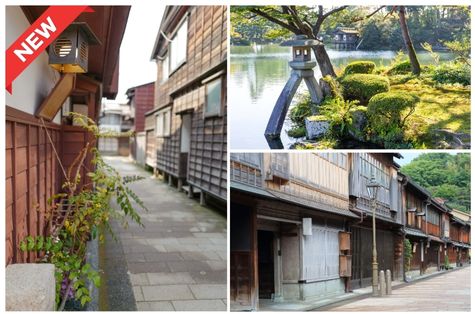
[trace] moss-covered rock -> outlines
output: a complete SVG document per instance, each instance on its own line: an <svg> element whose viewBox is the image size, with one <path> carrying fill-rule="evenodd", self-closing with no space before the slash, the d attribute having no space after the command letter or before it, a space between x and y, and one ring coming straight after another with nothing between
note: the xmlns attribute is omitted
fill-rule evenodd
<svg viewBox="0 0 475 314"><path fill-rule="evenodd" d="M377 94L390 91L390 84L388 78L384 76L371 74L354 74L345 76L341 81L341 84L343 88L343 95L346 100L359 100L361 105L366 105L371 98L372 97Z"/></svg>
<svg viewBox="0 0 475 314"><path fill-rule="evenodd" d="M368 61L355 61L350 63L346 66L344 71L344 75L355 74L372 74L376 66L374 62Z"/></svg>

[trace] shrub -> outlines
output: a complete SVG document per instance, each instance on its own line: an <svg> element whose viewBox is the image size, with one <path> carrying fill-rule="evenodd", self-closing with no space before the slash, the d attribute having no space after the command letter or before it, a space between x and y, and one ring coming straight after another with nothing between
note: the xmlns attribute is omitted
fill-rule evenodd
<svg viewBox="0 0 475 314"><path fill-rule="evenodd" d="M394 64L388 71L387 73L391 75L398 74L404 74L411 73L412 69L411 68L411 64L409 60L405 60Z"/></svg>
<svg viewBox="0 0 475 314"><path fill-rule="evenodd" d="M356 62L352 62L347 65L344 71L344 75L355 74L371 74L375 68L375 63L370 61L354 61Z"/></svg>
<svg viewBox="0 0 475 314"><path fill-rule="evenodd" d="M358 101L348 101L341 98L326 98L322 104L319 110L330 122L330 127L332 131L333 135L338 136L336 137L346 136L352 124L352 110L358 107Z"/></svg>
<svg viewBox="0 0 475 314"><path fill-rule="evenodd" d="M387 148L401 148L400 143L402 143L406 121L409 116L414 113L416 105L419 101L418 97L407 93L397 92L386 92L373 96L369 101L367 113L369 127L375 142L382 144Z"/></svg>
<svg viewBox="0 0 475 314"><path fill-rule="evenodd" d="M306 134L306 128L303 126L293 126L291 129L287 130L287 133L289 137L297 138L304 137Z"/></svg>
<svg viewBox="0 0 475 314"><path fill-rule="evenodd" d="M290 109L289 117L292 122L294 126L304 126L305 124L305 118L311 115L312 115L312 108L313 104L310 97L309 93L308 92L298 96L297 103L295 106Z"/></svg>
<svg viewBox="0 0 475 314"><path fill-rule="evenodd" d="M380 75L366 74L353 74L345 77L341 80L341 84L343 88L343 95L345 99L350 100L359 100L361 105L366 105L371 97L375 95L380 93L389 91L390 85L388 78Z"/></svg>
<svg viewBox="0 0 475 314"><path fill-rule="evenodd" d="M324 94L324 96L330 96L333 98L343 98L340 84L339 83L335 78L329 75L325 76L320 79L325 83L321 83ZM325 91L325 88L329 89L327 90L329 91Z"/></svg>
<svg viewBox="0 0 475 314"><path fill-rule="evenodd" d="M468 65L460 63L445 63L433 69L431 76L434 81L443 84L455 84L457 83L466 86L471 84L471 75L470 68Z"/></svg>

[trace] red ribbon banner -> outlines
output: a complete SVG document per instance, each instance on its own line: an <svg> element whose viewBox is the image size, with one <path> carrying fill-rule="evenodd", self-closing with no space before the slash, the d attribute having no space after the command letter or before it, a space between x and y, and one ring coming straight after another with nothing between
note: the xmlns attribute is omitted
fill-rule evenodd
<svg viewBox="0 0 475 314"><path fill-rule="evenodd" d="M35 59L83 12L94 12L89 6L51 6L6 50L6 89L11 95L12 91L12 83L31 63Z"/></svg>

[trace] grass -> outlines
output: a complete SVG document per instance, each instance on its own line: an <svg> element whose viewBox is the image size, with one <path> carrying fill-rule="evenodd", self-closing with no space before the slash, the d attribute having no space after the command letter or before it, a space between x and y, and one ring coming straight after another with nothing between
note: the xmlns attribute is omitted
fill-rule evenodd
<svg viewBox="0 0 475 314"><path fill-rule="evenodd" d="M445 129L457 133L470 134L470 87L465 87L457 85L439 85L423 75L418 78L411 75L402 75L390 76L391 86L391 90L411 93L418 96L420 100L413 115L409 118L408 123L409 127L406 135L415 142L418 147L436 148L436 130L441 129Z"/></svg>

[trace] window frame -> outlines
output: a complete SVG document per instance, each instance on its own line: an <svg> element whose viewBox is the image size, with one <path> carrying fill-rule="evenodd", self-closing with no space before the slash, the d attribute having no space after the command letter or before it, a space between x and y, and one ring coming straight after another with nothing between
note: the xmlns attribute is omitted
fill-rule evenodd
<svg viewBox="0 0 475 314"><path fill-rule="evenodd" d="M167 53L169 57L168 60L169 64L168 71L168 77L169 77L179 69L187 62L188 58L188 25L189 27L188 20L188 15L186 15L183 19L178 25L179 25L175 30L172 36L172 40L169 44ZM173 51L173 44L177 38L178 34L184 25L186 30L185 43L185 54L184 59L179 61L172 68L172 56L174 52Z"/></svg>
<svg viewBox="0 0 475 314"><path fill-rule="evenodd" d="M161 76L160 84L163 84L169 80L170 74L170 60L168 50L163 57L161 58L163 58L161 62ZM166 65L167 70L166 77L164 74L164 65Z"/></svg>
<svg viewBox="0 0 475 314"><path fill-rule="evenodd" d="M171 133L171 121L172 123L171 107L167 107L157 112L155 116L155 136L163 138L170 137ZM160 120L161 121L160 128L158 123ZM168 120L168 125L165 124L166 120Z"/></svg>
<svg viewBox="0 0 475 314"><path fill-rule="evenodd" d="M202 84L204 84L205 90L205 97L203 107L203 118L221 117L223 115L224 99L226 95L224 93L225 79L223 71L221 71L213 75L205 80L202 81ZM218 81L219 79L220 85L220 99L217 112L207 112L206 110L208 102L208 86L212 83Z"/></svg>

